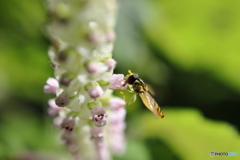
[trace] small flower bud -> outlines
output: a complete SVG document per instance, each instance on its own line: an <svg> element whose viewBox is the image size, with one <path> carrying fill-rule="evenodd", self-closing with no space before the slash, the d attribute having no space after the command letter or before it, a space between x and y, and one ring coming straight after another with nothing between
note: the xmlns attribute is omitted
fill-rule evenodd
<svg viewBox="0 0 240 160"><path fill-rule="evenodd" d="M114 69L116 65L116 61L115 60L111 58L112 59L109 59L105 62L108 67L108 71L113 70Z"/></svg>
<svg viewBox="0 0 240 160"><path fill-rule="evenodd" d="M61 62L66 62L69 55L68 54L66 51L60 51L58 55L58 60Z"/></svg>
<svg viewBox="0 0 240 160"><path fill-rule="evenodd" d="M59 84L57 80L53 78L48 78L47 82L46 80L47 85L44 86L44 92L47 93L56 93L57 90L59 86Z"/></svg>
<svg viewBox="0 0 240 160"><path fill-rule="evenodd" d="M101 87L99 86L93 86L94 87L90 87L88 90L89 96L92 98L97 98L103 95L104 92L103 91Z"/></svg>
<svg viewBox="0 0 240 160"><path fill-rule="evenodd" d="M100 68L99 63L95 62L90 62L86 67L87 71L90 73L94 73L98 72L99 68Z"/></svg>
<svg viewBox="0 0 240 160"><path fill-rule="evenodd" d="M106 33L106 38L107 42L114 42L116 38L115 32L114 31L110 31Z"/></svg>
<svg viewBox="0 0 240 160"><path fill-rule="evenodd" d="M51 37L50 40L53 45L53 47L52 45L50 49L51 51L55 50L55 51L59 48L62 43L61 39L58 37Z"/></svg>
<svg viewBox="0 0 240 160"><path fill-rule="evenodd" d="M70 99L68 95L64 92L62 93L56 97L55 101L56 105L58 105L60 107L64 107L69 104Z"/></svg>
<svg viewBox="0 0 240 160"><path fill-rule="evenodd" d="M59 17L57 18L64 19L68 18L69 14L69 10L70 11L68 6L66 4L62 3L58 3L56 6L55 11L57 13L55 14Z"/></svg>
<svg viewBox="0 0 240 160"><path fill-rule="evenodd" d="M93 32L89 33L88 38L88 39L91 43L95 43L96 44L100 42L101 40L101 34L95 31L96 32Z"/></svg>
<svg viewBox="0 0 240 160"><path fill-rule="evenodd" d="M59 83L61 84L59 85L68 86L70 84L71 80L68 76L62 76Z"/></svg>
<svg viewBox="0 0 240 160"><path fill-rule="evenodd" d="M92 120L94 122L95 126L100 127L104 126L105 124L106 126L106 122L107 114L104 109L103 107L99 107L97 106L95 107L91 110Z"/></svg>
<svg viewBox="0 0 240 160"><path fill-rule="evenodd" d="M92 74L101 73L107 71L108 67L105 63L94 61L90 61L92 62L87 62L85 66L86 66L86 71L87 69L88 73Z"/></svg>

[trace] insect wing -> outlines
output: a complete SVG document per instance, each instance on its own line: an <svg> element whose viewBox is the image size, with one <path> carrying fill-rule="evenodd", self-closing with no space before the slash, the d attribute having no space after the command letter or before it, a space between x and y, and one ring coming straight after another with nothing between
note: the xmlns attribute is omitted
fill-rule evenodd
<svg viewBox="0 0 240 160"><path fill-rule="evenodd" d="M148 84L146 84L147 90L150 94L154 96L155 95L156 95L155 91L154 91L153 87Z"/></svg>
<svg viewBox="0 0 240 160"><path fill-rule="evenodd" d="M149 92L143 92L145 93L141 93L139 94L142 100L146 107L156 115L160 116L161 118L165 118L164 117L163 113L161 109L157 103L154 99L150 94Z"/></svg>

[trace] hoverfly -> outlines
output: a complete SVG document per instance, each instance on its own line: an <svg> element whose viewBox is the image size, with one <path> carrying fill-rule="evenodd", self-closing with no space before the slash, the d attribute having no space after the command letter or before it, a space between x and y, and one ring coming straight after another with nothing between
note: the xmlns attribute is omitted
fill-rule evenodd
<svg viewBox="0 0 240 160"><path fill-rule="evenodd" d="M128 86L130 90L129 92L134 93L134 94L127 104L127 105L135 102L136 100L136 95L138 94L141 98L145 106L152 112L156 115L162 118L164 118L164 115L160 107L153 97L152 97L146 84L140 77L139 79L139 75L135 73L132 73L131 70L128 70L128 72L129 74L124 77L124 82L123 87L127 85L129 85Z"/></svg>

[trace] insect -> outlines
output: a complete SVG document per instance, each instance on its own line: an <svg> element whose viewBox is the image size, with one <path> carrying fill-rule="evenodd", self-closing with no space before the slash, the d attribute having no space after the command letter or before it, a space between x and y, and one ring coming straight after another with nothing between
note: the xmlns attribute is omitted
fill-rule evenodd
<svg viewBox="0 0 240 160"><path fill-rule="evenodd" d="M128 72L129 74L124 77L124 82L123 86L129 85L128 86L130 90L129 92L134 93L134 94L127 104L127 105L135 102L136 100L137 95L139 95L141 98L145 106L152 112L156 115L162 118L164 118L164 115L160 107L153 97L152 97L146 84L140 77L139 79L139 75L135 73L132 73L131 70L128 70Z"/></svg>

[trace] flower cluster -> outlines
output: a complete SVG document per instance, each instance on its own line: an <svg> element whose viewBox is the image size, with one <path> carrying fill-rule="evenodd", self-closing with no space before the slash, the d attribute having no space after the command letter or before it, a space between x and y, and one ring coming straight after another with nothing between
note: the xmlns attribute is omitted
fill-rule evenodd
<svg viewBox="0 0 240 160"><path fill-rule="evenodd" d="M103 0L99 1L89 0L84 1L74 0L67 1L63 0L47 0L46 5L51 19L46 29L49 35L52 45L49 50L49 55L55 78L48 78L47 84L44 88L45 93L52 93L57 94L55 98L49 100L49 107L48 111L49 115L55 116L54 123L58 128L62 130L61 135L61 139L64 145L76 160L111 160L111 154L123 154L125 147L125 140L124 133L125 125L124 121L126 112L124 107L125 103L123 99L112 97L112 90L108 90L108 88L116 89L121 87L123 75L112 75L116 62L112 57L113 43L115 39L115 33L113 29L115 24L115 13L117 8L114 0Z"/></svg>

